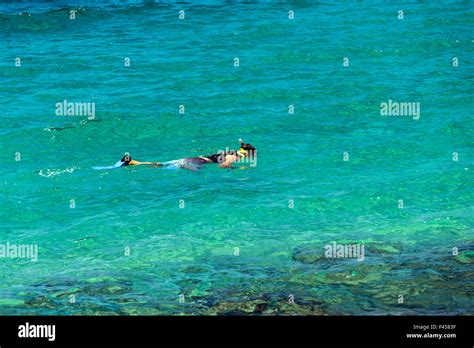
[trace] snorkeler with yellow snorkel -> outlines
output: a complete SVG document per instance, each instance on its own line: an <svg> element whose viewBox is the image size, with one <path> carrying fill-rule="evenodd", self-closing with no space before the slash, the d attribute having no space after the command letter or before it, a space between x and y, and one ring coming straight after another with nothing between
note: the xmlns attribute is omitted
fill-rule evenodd
<svg viewBox="0 0 474 348"><path fill-rule="evenodd" d="M131 155L127 152L123 155L122 159L113 166L101 167L92 167L95 169L112 169L127 166L150 165L154 167L158 167L185 168L194 171L201 168L205 164L216 163L222 168L232 168L233 163L242 161L246 159L256 160L256 148L249 144L244 143L241 138L239 139L240 145L240 150L232 150L224 151L208 156L201 156L190 158L186 158L165 162L141 162L132 159Z"/></svg>

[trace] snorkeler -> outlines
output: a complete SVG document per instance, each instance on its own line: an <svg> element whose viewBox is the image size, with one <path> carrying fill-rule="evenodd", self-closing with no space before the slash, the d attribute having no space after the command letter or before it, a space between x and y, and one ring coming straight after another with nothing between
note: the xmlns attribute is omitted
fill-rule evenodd
<svg viewBox="0 0 474 348"><path fill-rule="evenodd" d="M247 158L248 161L252 163L256 163L256 148L249 144L243 143L242 139L239 139L240 145L240 150L232 150L222 151L213 155L188 158L158 163L153 163L157 166L162 166L172 168L184 168L193 171L201 168L205 164L217 163L221 168L229 168L233 169L232 164L236 162L243 162Z"/></svg>
<svg viewBox="0 0 474 348"><path fill-rule="evenodd" d="M222 151L213 155L179 159L166 162L141 162L132 159L130 153L126 152L123 156L122 159L112 166L100 167L92 167L95 169L113 169L126 166L149 165L156 167L183 168L194 171L201 168L205 164L216 163L222 168L232 168L233 163L247 159L256 163L256 148L249 144L244 143L241 138L239 139L240 145L240 150L232 150Z"/></svg>

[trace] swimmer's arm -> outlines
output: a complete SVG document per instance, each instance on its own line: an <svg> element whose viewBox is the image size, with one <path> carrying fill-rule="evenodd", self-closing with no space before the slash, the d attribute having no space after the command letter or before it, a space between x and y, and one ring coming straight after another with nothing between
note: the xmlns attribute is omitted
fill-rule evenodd
<svg viewBox="0 0 474 348"><path fill-rule="evenodd" d="M208 162L212 162L210 159L202 156L197 156L200 158Z"/></svg>

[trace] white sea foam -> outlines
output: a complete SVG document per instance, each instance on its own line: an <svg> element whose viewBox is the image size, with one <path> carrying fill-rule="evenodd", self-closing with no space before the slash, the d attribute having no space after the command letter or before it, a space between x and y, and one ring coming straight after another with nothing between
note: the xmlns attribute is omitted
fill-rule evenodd
<svg viewBox="0 0 474 348"><path fill-rule="evenodd" d="M60 175L66 173L73 173L76 169L80 169L77 167L69 167L71 168L59 169L42 169L37 173L41 176L46 177L50 177Z"/></svg>

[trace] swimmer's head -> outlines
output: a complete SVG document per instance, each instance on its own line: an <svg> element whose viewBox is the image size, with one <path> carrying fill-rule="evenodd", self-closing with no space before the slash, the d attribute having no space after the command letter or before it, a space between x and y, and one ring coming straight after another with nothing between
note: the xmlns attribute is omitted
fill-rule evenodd
<svg viewBox="0 0 474 348"><path fill-rule="evenodd" d="M122 156L121 162L124 162L128 164L132 159L130 154L131 153L128 152L124 153L123 158Z"/></svg>
<svg viewBox="0 0 474 348"><path fill-rule="evenodd" d="M241 145L239 150L238 151L239 156L243 157L254 156L255 154L256 148L251 145L252 144L244 143L240 138Z"/></svg>

